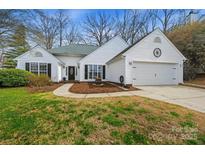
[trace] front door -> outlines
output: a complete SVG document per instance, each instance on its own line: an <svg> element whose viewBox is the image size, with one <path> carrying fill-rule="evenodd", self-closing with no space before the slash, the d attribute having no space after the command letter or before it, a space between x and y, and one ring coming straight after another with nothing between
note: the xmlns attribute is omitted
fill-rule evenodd
<svg viewBox="0 0 205 154"><path fill-rule="evenodd" d="M71 80L75 80L75 67L73 66L69 66L68 69L68 79Z"/></svg>

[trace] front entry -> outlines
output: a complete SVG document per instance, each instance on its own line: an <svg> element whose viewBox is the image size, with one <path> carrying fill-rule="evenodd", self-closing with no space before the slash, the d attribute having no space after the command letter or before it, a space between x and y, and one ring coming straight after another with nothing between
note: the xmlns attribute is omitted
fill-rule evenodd
<svg viewBox="0 0 205 154"><path fill-rule="evenodd" d="M73 66L69 66L68 69L68 80L75 80L75 67Z"/></svg>

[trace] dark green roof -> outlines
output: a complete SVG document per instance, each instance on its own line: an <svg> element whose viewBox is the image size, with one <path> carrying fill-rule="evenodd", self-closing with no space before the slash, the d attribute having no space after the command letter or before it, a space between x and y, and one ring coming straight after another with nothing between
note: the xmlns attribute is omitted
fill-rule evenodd
<svg viewBox="0 0 205 154"><path fill-rule="evenodd" d="M64 46L56 48L50 49L49 52L55 55L87 55L89 54L98 48L97 46L82 44L71 44L67 46Z"/></svg>

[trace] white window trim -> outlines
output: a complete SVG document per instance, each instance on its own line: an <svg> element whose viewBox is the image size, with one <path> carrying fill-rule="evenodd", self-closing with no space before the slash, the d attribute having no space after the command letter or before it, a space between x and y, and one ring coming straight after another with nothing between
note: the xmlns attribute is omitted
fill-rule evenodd
<svg viewBox="0 0 205 154"><path fill-rule="evenodd" d="M47 67L47 76L48 74L48 64L50 63L40 62L32 61L27 63L29 63L29 72L33 73L31 71L31 63L37 63L38 65L37 64L38 68L38 75L40 75L40 63L47 64L46 69Z"/></svg>
<svg viewBox="0 0 205 154"><path fill-rule="evenodd" d="M101 69L100 73L101 71L101 79L104 80L106 79L103 79L103 67L105 65L101 64L84 64L88 66L87 77L89 78L85 79L91 81L95 80L94 75L94 65L96 65L97 67L97 75L98 77L98 73L99 71L98 66L101 66L102 66ZM92 78L90 78L90 69L89 65L93 66L92 67L91 69L93 70L92 73Z"/></svg>

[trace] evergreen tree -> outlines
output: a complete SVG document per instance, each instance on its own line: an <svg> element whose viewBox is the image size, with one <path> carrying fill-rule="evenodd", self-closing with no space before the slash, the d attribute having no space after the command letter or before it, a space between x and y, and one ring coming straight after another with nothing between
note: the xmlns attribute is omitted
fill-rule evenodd
<svg viewBox="0 0 205 154"><path fill-rule="evenodd" d="M5 58L4 62L3 67L8 68L15 68L16 64L14 60L13 59L22 54L28 51L29 50L29 46L26 40L26 29L24 25L20 25L18 26L17 26L14 33L11 37L9 43L8 51L4 54L4 58Z"/></svg>

